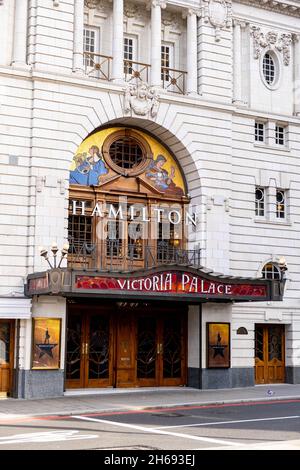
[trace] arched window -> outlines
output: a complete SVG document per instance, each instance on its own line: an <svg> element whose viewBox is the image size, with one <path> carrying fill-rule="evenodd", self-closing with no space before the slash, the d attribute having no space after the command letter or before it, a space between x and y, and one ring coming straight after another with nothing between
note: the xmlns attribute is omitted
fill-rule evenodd
<svg viewBox="0 0 300 470"><path fill-rule="evenodd" d="M264 279L279 280L281 277L281 273L279 268L275 263L271 263L271 262L265 265L262 270L262 276Z"/></svg>

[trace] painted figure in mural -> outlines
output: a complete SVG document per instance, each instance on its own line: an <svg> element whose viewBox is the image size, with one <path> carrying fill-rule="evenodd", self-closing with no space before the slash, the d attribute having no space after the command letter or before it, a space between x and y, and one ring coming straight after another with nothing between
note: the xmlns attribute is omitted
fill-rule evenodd
<svg viewBox="0 0 300 470"><path fill-rule="evenodd" d="M98 146L94 145L90 147L88 155L85 153L75 155L73 159L76 166L75 170L70 170L70 184L76 184L90 186L95 185L99 185L100 181L99 179L101 175L104 175L108 173L108 169L106 167L101 154Z"/></svg>
<svg viewBox="0 0 300 470"><path fill-rule="evenodd" d="M166 157L162 155L158 155L156 159L151 162L146 172L146 177L150 179L154 184L156 188L163 192L170 192L175 193L179 195L183 195L183 190L176 185L173 180L175 176L175 169L172 165L170 173L166 170L163 167L167 161Z"/></svg>

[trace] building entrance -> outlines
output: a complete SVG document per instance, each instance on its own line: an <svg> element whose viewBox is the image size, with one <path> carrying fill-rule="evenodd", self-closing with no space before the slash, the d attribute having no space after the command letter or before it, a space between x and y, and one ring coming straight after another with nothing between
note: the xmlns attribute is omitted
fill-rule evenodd
<svg viewBox="0 0 300 470"><path fill-rule="evenodd" d="M70 304L68 317L66 366L66 388L105 387L171 386L186 385L186 323L187 315L185 308L181 308L179 313L174 307L157 307L152 304L121 303L97 306Z"/></svg>
<svg viewBox="0 0 300 470"><path fill-rule="evenodd" d="M14 320L0 320L0 393L8 394L11 392L12 384L13 356L14 346Z"/></svg>
<svg viewBox="0 0 300 470"><path fill-rule="evenodd" d="M284 325L256 325L255 330L255 380L257 384L282 383L285 381L285 348Z"/></svg>

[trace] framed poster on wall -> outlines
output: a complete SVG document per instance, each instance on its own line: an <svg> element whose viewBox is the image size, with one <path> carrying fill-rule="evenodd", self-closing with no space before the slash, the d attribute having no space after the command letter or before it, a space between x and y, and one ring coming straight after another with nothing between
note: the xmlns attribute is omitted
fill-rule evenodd
<svg viewBox="0 0 300 470"><path fill-rule="evenodd" d="M32 354L32 369L59 369L60 365L60 354L61 332L61 319L55 318L33 318L33 331Z"/></svg>
<svg viewBox="0 0 300 470"><path fill-rule="evenodd" d="M230 323L207 323L207 368L230 368Z"/></svg>

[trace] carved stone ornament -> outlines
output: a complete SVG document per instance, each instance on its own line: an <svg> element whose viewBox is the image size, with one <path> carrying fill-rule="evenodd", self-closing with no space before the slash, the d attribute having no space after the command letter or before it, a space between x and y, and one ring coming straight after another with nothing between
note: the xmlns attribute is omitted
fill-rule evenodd
<svg viewBox="0 0 300 470"><path fill-rule="evenodd" d="M156 88L151 86L144 82L139 82L132 84L128 84L125 89L124 104L124 109L125 113L129 113L131 111L135 114L139 116L145 116L149 113L151 117L155 117L157 115L159 104L159 96Z"/></svg>
<svg viewBox="0 0 300 470"><path fill-rule="evenodd" d="M221 30L228 28L232 25L232 5L231 0L203 0L203 15L205 23L210 23L215 29L215 39L218 43L221 38Z"/></svg>
<svg viewBox="0 0 300 470"><path fill-rule="evenodd" d="M124 7L124 15L128 18L135 18L138 16L139 10L138 6L134 4L129 2L125 2Z"/></svg>
<svg viewBox="0 0 300 470"><path fill-rule="evenodd" d="M163 11L162 14L162 24L167 27L170 27L171 29L176 31L181 29L181 20L178 15L173 13L169 11Z"/></svg>
<svg viewBox="0 0 300 470"><path fill-rule="evenodd" d="M267 48L272 50L276 50L282 53L284 65L288 66L290 63L291 53L291 49L290 47L293 39L292 34L288 33L284 33L280 34L276 32L272 31L264 34L259 27L253 26L251 29L251 34L253 38L254 58L258 59L262 56L262 51Z"/></svg>
<svg viewBox="0 0 300 470"><path fill-rule="evenodd" d="M101 10L105 9L105 2L102 0L84 0L84 4L87 8L94 9L98 8L97 9Z"/></svg>

